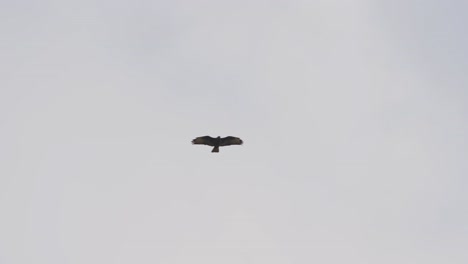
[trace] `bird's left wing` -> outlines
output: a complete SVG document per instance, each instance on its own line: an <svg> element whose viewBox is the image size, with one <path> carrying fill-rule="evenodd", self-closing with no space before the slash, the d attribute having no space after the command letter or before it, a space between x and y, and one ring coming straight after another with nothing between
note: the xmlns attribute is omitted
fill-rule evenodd
<svg viewBox="0 0 468 264"><path fill-rule="evenodd" d="M220 146L237 145L242 145L243 143L243 141L239 138L231 136L227 136L229 137L222 138L221 137Z"/></svg>

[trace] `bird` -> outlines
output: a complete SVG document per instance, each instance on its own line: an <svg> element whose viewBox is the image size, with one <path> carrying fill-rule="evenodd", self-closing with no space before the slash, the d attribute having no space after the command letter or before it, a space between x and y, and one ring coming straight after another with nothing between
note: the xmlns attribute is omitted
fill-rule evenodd
<svg viewBox="0 0 468 264"><path fill-rule="evenodd" d="M200 144L204 145L213 146L214 147L211 152L216 153L220 152L219 151L219 147L223 146L236 145L242 145L243 141L239 138L237 137L229 136L222 138L219 136L215 138L208 136L202 136L196 138L192 140L192 144Z"/></svg>

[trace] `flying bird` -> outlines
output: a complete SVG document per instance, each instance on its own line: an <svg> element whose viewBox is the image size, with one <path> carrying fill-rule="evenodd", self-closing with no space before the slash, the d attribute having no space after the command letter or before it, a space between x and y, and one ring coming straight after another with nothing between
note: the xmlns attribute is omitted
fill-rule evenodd
<svg viewBox="0 0 468 264"><path fill-rule="evenodd" d="M242 145L243 141L239 138L231 136L229 136L222 138L219 135L217 138L213 138L209 136L201 136L203 137L198 137L192 140L192 144L200 144L204 145L213 146L212 152L219 152L219 147L223 146L236 145Z"/></svg>

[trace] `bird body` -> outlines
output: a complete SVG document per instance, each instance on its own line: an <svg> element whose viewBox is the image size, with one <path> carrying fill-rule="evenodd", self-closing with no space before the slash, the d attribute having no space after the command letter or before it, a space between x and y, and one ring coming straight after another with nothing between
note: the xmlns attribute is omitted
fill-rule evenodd
<svg viewBox="0 0 468 264"><path fill-rule="evenodd" d="M211 146L213 146L212 152L217 153L219 152L219 147L223 146L236 145L242 145L243 141L239 138L231 136L226 137L222 138L219 136L215 138L208 136L201 136L203 137L198 137L192 140L192 144L201 144Z"/></svg>

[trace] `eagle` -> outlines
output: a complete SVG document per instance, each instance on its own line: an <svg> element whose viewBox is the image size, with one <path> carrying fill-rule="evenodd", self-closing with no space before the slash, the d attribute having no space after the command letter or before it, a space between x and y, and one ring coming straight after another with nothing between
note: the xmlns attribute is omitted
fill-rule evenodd
<svg viewBox="0 0 468 264"><path fill-rule="evenodd" d="M208 136L201 136L203 137L198 137L192 140L192 144L200 144L204 145L213 146L214 147L211 152L219 153L219 147L223 146L236 145L242 145L243 141L239 138L231 136L229 136L222 138L219 136L215 138Z"/></svg>

